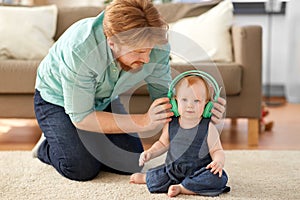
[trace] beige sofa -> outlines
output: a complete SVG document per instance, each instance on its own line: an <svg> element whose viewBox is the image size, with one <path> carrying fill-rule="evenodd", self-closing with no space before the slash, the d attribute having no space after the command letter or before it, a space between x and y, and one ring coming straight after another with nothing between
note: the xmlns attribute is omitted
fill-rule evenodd
<svg viewBox="0 0 300 200"><path fill-rule="evenodd" d="M248 145L255 145L258 143L259 129L259 123L261 111L261 90L262 54L262 29L258 26L233 26L231 29L234 62L226 63L215 62L222 76L226 91L227 106L226 111L226 117L231 119L242 118L248 118ZM0 60L0 117L5 118L34 118L33 105L33 95L35 82L36 70L39 64L40 60ZM215 5L215 3L204 3L200 4L165 4L157 5L159 10L168 22L173 22L182 18L198 15L206 11ZM54 38L56 41L64 31L72 24L79 19L96 15L104 8L92 7L82 7L80 8L59 8L56 34ZM124 96L130 100L130 112L139 113L145 112L150 103L148 93L144 86L135 91L132 97ZM192 66L176 64L172 64L172 68L178 71L185 71L193 68ZM204 66L204 63L196 63L195 66Z"/></svg>

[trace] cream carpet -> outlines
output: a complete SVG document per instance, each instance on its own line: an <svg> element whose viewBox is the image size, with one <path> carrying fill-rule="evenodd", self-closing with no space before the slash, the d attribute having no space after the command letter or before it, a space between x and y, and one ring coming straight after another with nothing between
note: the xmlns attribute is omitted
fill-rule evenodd
<svg viewBox="0 0 300 200"><path fill-rule="evenodd" d="M139 200L146 199L170 199L164 194L150 194L145 185L139 185L129 184L129 176L106 173L100 173L96 179L86 182L80 182L72 181L62 177L50 166L43 164L39 160L31 158L31 153L27 151L0 151L0 199L24 199L28 200L35 199L104 199L135 199ZM231 192L213 198L188 195L180 195L175 199L267 199L271 200L278 199L300 199L300 151L260 151L256 150L244 151L226 151L226 165L225 169L229 176L229 181L228 185L231 186ZM160 157L148 165L147 168L155 165L160 162L164 158Z"/></svg>

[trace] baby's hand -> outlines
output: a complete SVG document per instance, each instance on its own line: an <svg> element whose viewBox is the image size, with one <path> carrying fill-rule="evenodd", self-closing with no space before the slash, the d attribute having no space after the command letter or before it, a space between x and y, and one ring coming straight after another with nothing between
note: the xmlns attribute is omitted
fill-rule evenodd
<svg viewBox="0 0 300 200"><path fill-rule="evenodd" d="M211 163L207 165L206 169L210 169L211 168L210 172L211 171L214 175L215 174L219 173L219 177L223 176L222 175L223 169L223 164L220 162L216 161L212 161Z"/></svg>
<svg viewBox="0 0 300 200"><path fill-rule="evenodd" d="M151 158L151 153L146 151L142 152L144 153L141 153L139 160L139 166L143 166L145 162L149 161Z"/></svg>

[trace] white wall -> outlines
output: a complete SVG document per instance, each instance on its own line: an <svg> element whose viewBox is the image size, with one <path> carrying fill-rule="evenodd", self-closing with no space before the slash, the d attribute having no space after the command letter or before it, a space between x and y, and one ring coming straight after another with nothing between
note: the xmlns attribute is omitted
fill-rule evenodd
<svg viewBox="0 0 300 200"><path fill-rule="evenodd" d="M243 14L238 14L240 15L235 15L234 23L238 24L247 25L261 25L263 29L263 80L263 84L280 85L285 85L287 76L287 63L288 59L287 48L287 28L286 19L285 15L281 14L269 16L270 15L262 14L257 15L251 14L247 15ZM267 63L268 54L270 54L270 64L268 68L268 61ZM269 49L269 41L271 42L271 49ZM271 35L271 40L269 40L269 34ZM271 26L269 25L271 21ZM271 27L271 33L269 29L270 29Z"/></svg>

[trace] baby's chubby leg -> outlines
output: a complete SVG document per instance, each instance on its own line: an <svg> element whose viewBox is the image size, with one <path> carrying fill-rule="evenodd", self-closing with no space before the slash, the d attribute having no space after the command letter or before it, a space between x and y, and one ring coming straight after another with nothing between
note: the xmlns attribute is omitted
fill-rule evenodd
<svg viewBox="0 0 300 200"><path fill-rule="evenodd" d="M146 182L146 174L142 173L135 173L131 175L130 178L130 183L137 184L145 184Z"/></svg>

